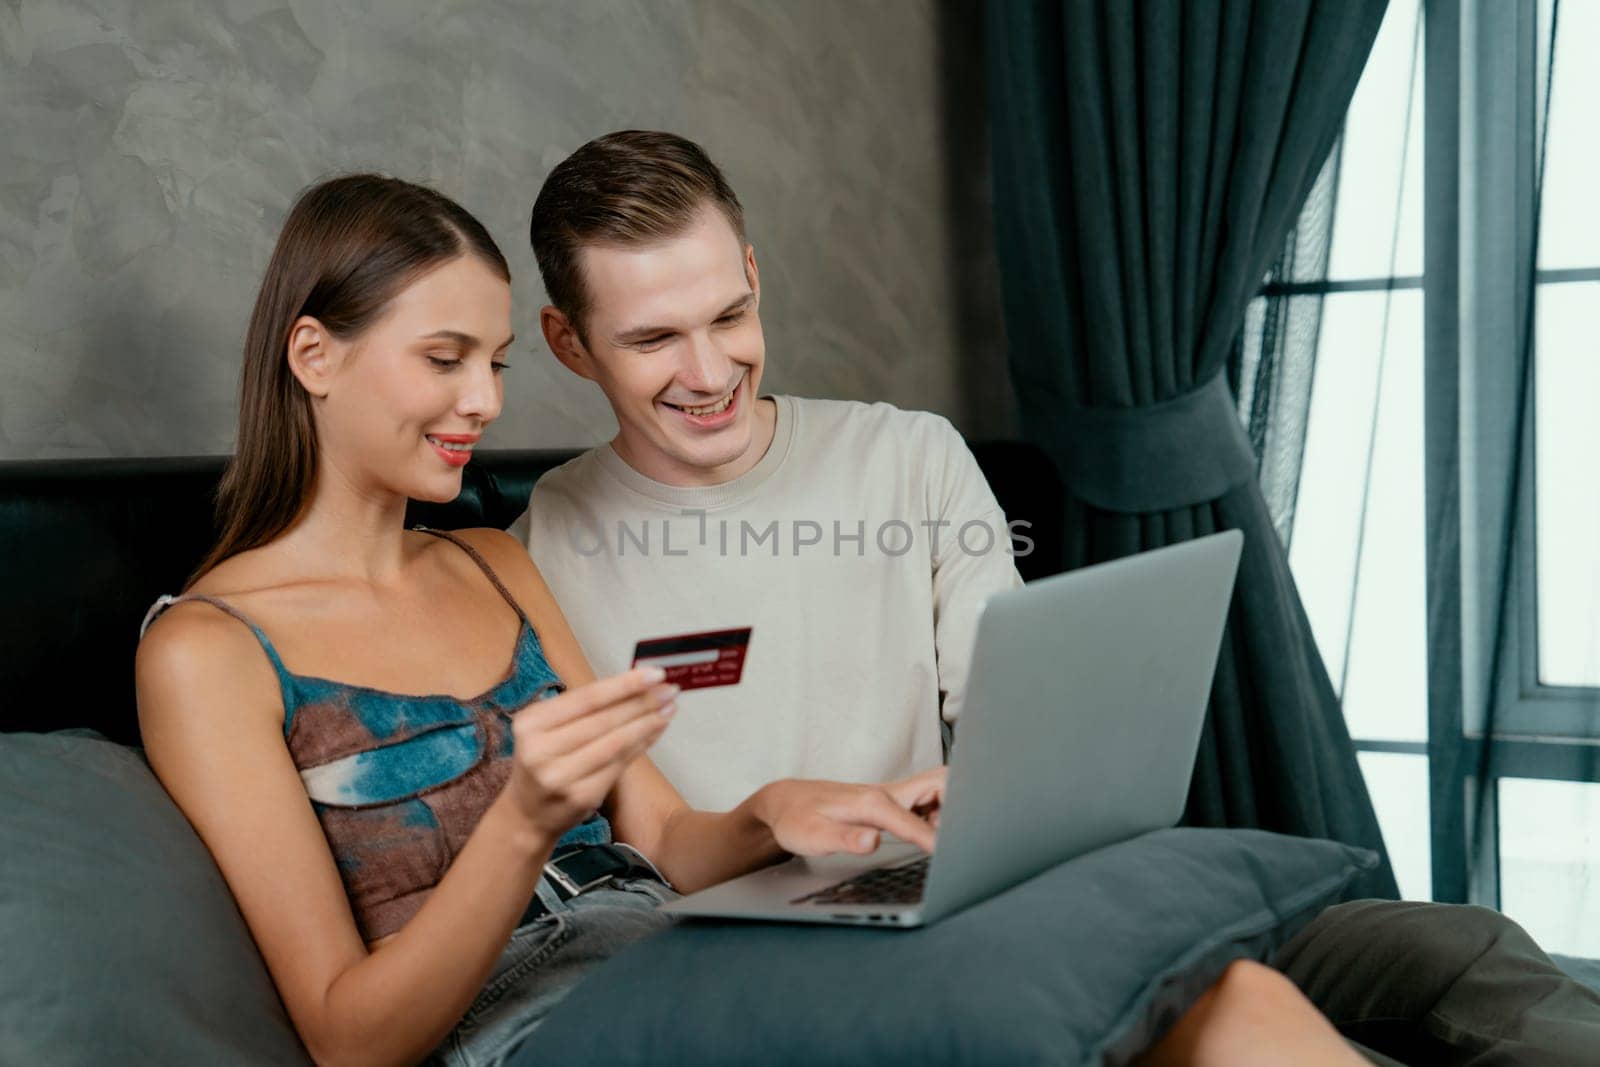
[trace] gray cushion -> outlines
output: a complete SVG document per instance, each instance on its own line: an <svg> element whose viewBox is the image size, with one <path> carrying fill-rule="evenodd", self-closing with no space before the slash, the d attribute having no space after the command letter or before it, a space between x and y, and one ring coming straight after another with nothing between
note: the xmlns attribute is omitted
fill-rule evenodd
<svg viewBox="0 0 1600 1067"><path fill-rule="evenodd" d="M580 985L517 1052L512 1063L881 1064L1120 1064L1161 1034L1235 958L1266 959L1359 874L1377 866L1374 853L1334 843L1251 831L1176 829L1161 831L1077 858L927 929L907 931L690 921L621 954Z"/></svg>
<svg viewBox="0 0 1600 1067"><path fill-rule="evenodd" d="M0 733L0 936L0 1063L62 1065L147 1062L164 1064L308 1063L240 913L206 849L136 751L90 736Z"/></svg>

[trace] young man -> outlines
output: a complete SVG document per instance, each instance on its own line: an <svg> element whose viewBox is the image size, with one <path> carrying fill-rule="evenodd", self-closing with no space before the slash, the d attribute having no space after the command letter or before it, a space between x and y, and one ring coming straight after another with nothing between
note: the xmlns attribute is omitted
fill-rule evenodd
<svg viewBox="0 0 1600 1067"><path fill-rule="evenodd" d="M762 396L761 280L737 198L699 148L671 135L633 132L594 141L558 167L534 207L532 240L553 305L542 310L541 325L552 352L572 371L597 383L611 402L619 427L616 438L540 479L529 509L529 546L599 674L626 670L637 640L692 631L753 628L741 685L690 693L685 714L651 755L691 803L719 810L747 795L740 789L789 776L884 782L941 764L941 726L958 718L978 604L986 595L1021 583L1012 559L1012 531L961 437L943 417L877 404Z"/></svg>
<svg viewBox="0 0 1600 1067"><path fill-rule="evenodd" d="M624 670L638 639L691 631L753 627L742 685L696 692L651 756L694 806L717 809L777 777L891 780L940 762L940 725L958 721L976 607L987 594L1020 583L1009 552L1026 534L1011 530L959 435L940 417L876 405L760 396L765 353L759 318L761 282L737 197L700 147L670 134L628 131L591 141L554 169L535 203L530 236L551 302L540 314L545 339L561 363L602 388L618 420L617 436L541 479L526 516L529 547L600 675ZM1574 1064L1600 1062L1600 998L1562 975L1519 927L1488 909L1360 901L1323 912L1275 961L1346 1034L1415 1062Z"/></svg>

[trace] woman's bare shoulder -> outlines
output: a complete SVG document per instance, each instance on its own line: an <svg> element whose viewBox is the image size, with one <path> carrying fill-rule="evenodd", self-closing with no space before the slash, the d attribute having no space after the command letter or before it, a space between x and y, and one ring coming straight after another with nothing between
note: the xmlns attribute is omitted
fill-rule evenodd
<svg viewBox="0 0 1600 1067"><path fill-rule="evenodd" d="M496 528L476 528L454 531L455 536L476 550L531 618L537 628L559 609L550 590L523 543L507 532Z"/></svg>
<svg viewBox="0 0 1600 1067"><path fill-rule="evenodd" d="M452 531L453 535L476 550L514 594L531 587L540 593L544 593L544 583L537 568L523 543L506 531L490 527Z"/></svg>
<svg viewBox="0 0 1600 1067"><path fill-rule="evenodd" d="M260 641L247 622L218 605L222 603L248 617L247 606L263 581L254 560L228 560L197 580L177 602L165 607L144 633L137 649L135 667L141 719L187 706L224 700L233 706L262 706L264 714L283 714L276 675Z"/></svg>
<svg viewBox="0 0 1600 1067"><path fill-rule="evenodd" d="M264 691L276 693L276 677L257 639L247 626L209 603L186 601L169 606L147 631L139 645L135 660L136 678L141 696L148 691L196 690L218 696L267 687Z"/></svg>
<svg viewBox="0 0 1600 1067"><path fill-rule="evenodd" d="M255 646L256 642L246 626L213 603L199 600L184 599L165 607L148 628L140 641L138 655L140 664L161 664L175 667L181 665L198 666L200 661L232 658L233 654Z"/></svg>
<svg viewBox="0 0 1600 1067"><path fill-rule="evenodd" d="M481 553L492 564L498 562L523 563L532 563L525 547L507 531L492 527L479 527L451 531L453 536L467 543Z"/></svg>

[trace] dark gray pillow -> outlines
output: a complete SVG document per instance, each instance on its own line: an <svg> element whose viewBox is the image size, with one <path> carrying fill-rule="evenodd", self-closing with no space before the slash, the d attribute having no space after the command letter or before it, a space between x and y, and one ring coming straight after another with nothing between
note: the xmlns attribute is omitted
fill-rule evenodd
<svg viewBox="0 0 1600 1067"><path fill-rule="evenodd" d="M0 734L0 996L0 1063L68 1065L118 1063L203 1064L301 1064L309 1062L232 897L206 849L136 751L92 736Z"/></svg>
<svg viewBox="0 0 1600 1067"><path fill-rule="evenodd" d="M929 928L913 931L689 921L616 957L576 989L514 1056L511 1063L863 1064L1122 1064L1167 1028L1235 958L1266 959L1358 875L1378 864L1374 853L1330 842L1251 831L1176 829L1160 831L1077 858Z"/></svg>

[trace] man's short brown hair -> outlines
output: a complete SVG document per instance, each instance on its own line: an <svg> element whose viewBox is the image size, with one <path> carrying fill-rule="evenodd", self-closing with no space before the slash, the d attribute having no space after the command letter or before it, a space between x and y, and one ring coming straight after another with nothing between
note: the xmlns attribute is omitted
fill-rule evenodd
<svg viewBox="0 0 1600 1067"><path fill-rule="evenodd" d="M683 234L708 202L719 209L742 241L745 237L742 205L717 166L699 145L673 133L624 129L590 141L557 165L547 178L533 207L529 235L550 303L563 312L582 338L589 298L578 263L578 251L583 244L635 245L659 242Z"/></svg>

